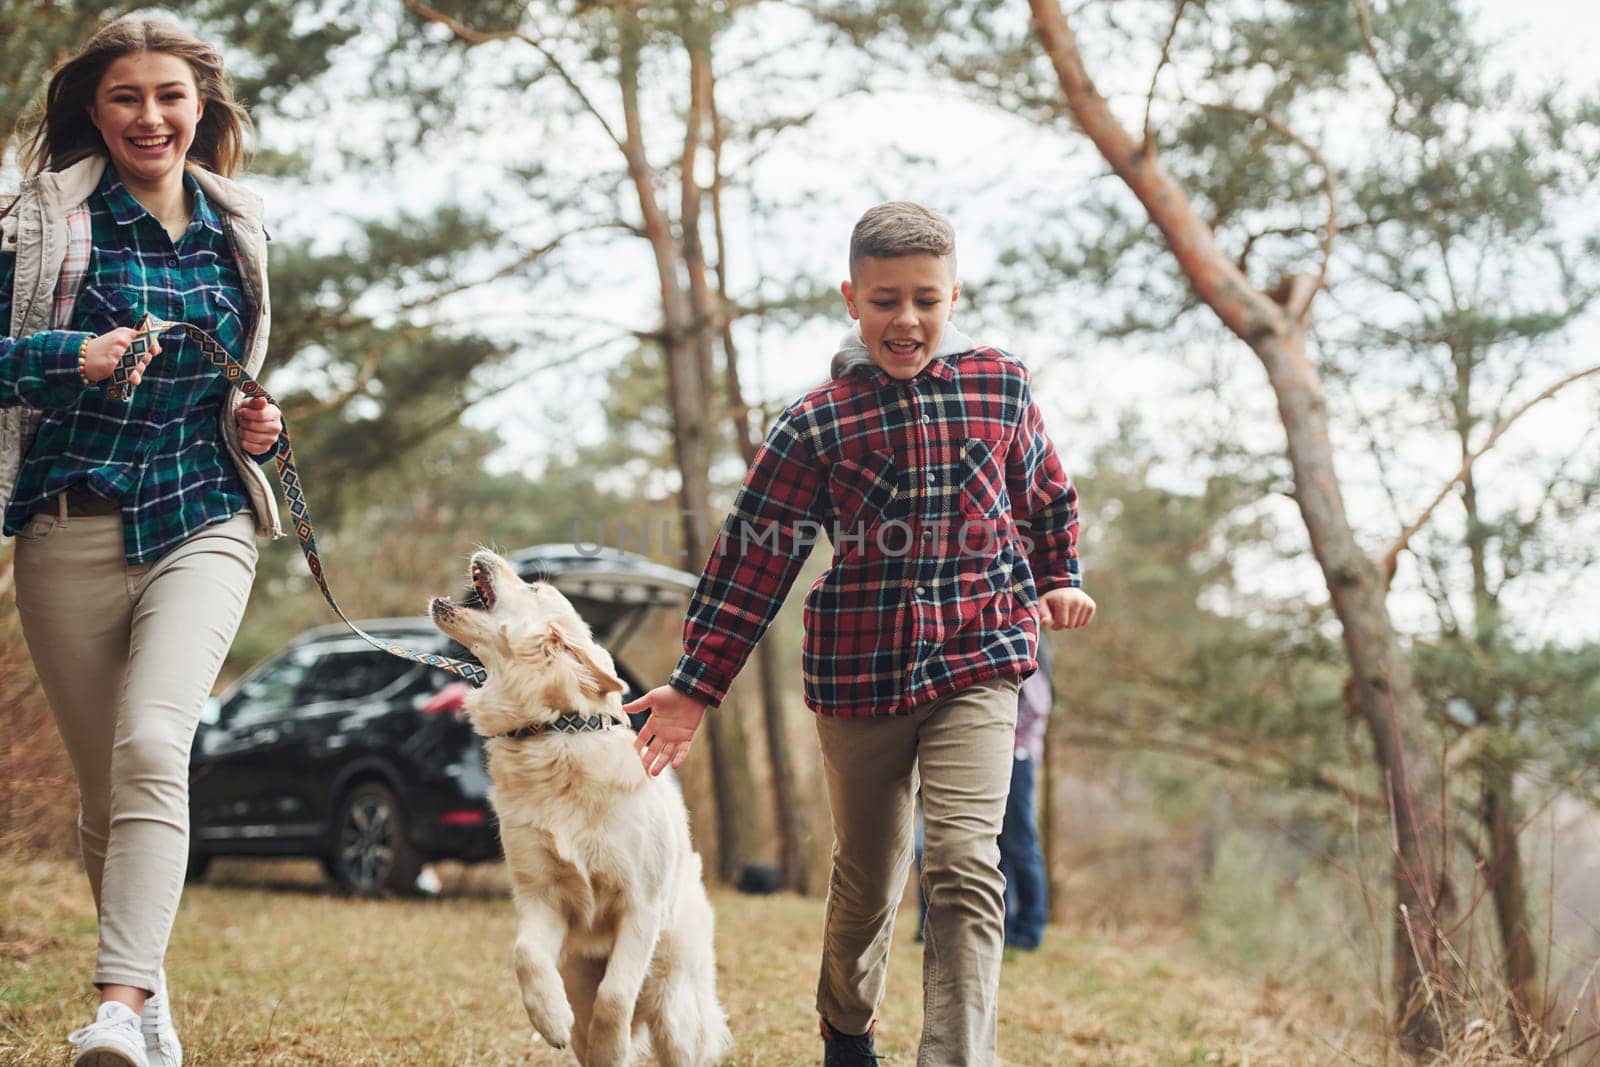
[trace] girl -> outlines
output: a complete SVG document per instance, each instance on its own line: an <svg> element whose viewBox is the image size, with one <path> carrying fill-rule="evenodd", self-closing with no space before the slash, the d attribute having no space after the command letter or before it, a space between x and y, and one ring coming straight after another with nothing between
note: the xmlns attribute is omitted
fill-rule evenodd
<svg viewBox="0 0 1600 1067"><path fill-rule="evenodd" d="M102 1000L93 1022L69 1035L80 1067L178 1067L183 1055L168 1007L162 963L181 891L188 850L187 762L199 715L240 621L256 564L255 537L280 535L272 490L258 464L273 455L281 426L280 412L263 400L245 401L181 329L165 333L134 370L132 399L112 399L104 387L146 313L206 330L255 375L267 348L269 312L260 200L230 180L242 163L247 117L234 101L217 52L167 20L123 19L100 29L50 79L42 116L23 142L25 184L0 223L0 475L5 535L15 535L15 590L24 636L78 781L80 849L100 919L95 982Z"/></svg>

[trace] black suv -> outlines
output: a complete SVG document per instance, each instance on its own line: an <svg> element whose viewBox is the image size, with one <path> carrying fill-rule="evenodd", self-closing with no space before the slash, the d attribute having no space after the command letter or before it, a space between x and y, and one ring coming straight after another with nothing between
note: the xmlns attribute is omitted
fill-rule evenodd
<svg viewBox="0 0 1600 1067"><path fill-rule="evenodd" d="M349 891L362 895L411 891L423 863L441 858L473 862L498 858L500 851L480 740L458 713L466 685L446 672L392 656L369 645L340 624L308 630L209 704L191 753L190 879L202 878L213 856L289 856L318 858L329 875ZM546 544L507 556L524 580L549 580L569 598L607 648L620 647L653 607L680 604L695 580L687 574L617 550ZM471 658L421 616L359 623L376 637L424 651ZM643 690L621 660L616 666L632 697Z"/></svg>

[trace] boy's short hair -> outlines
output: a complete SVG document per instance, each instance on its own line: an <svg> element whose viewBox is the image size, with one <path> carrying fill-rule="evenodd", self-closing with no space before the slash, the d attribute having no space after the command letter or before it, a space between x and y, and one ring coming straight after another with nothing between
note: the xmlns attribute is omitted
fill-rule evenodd
<svg viewBox="0 0 1600 1067"><path fill-rule="evenodd" d="M849 264L852 275L861 261L866 258L893 258L916 254L930 254L953 259L955 252L955 236L952 224L941 214L916 202L892 201L879 204L867 210L857 222L852 232L849 253Z"/></svg>

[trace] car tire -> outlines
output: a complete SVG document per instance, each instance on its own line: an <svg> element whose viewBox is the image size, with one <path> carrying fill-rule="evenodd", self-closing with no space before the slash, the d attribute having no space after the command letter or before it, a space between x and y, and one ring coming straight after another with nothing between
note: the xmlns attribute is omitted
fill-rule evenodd
<svg viewBox="0 0 1600 1067"><path fill-rule="evenodd" d="M212 860L212 855L205 853L190 851L187 860L184 879L185 883L198 883L204 880Z"/></svg>
<svg viewBox="0 0 1600 1067"><path fill-rule="evenodd" d="M376 896L388 893L405 894L412 893L422 860L410 843L401 806L389 787L377 782L364 782L352 788L338 806L325 866L343 890L358 896Z"/></svg>

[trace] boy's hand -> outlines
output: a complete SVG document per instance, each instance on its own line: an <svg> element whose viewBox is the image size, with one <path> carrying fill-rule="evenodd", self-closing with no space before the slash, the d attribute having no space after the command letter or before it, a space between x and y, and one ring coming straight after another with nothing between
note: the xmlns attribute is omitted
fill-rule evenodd
<svg viewBox="0 0 1600 1067"><path fill-rule="evenodd" d="M670 765L674 769L681 767L689 752L691 742L706 712L707 702L700 698L685 694L669 685L663 685L624 705L623 710L629 713L649 710L650 716L641 729L634 746L648 775L657 776Z"/></svg>
<svg viewBox="0 0 1600 1067"><path fill-rule="evenodd" d="M1095 602L1080 588L1058 588L1042 594L1039 605L1041 623L1047 628L1053 630L1081 628L1090 622L1096 611Z"/></svg>

